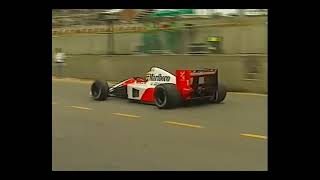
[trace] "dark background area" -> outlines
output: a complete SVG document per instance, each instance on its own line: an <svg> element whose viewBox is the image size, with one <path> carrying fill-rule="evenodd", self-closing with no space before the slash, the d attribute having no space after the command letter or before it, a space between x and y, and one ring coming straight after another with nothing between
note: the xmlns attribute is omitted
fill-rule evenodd
<svg viewBox="0 0 320 180"><path fill-rule="evenodd" d="M51 8L61 8L74 6L72 2L62 4L55 1L55 4L46 3L42 3L44 8L38 8L34 11L29 11L25 12L29 19L37 19L36 21L26 22L22 22L17 28L13 28L13 33L18 33L18 27L38 27L30 29L26 28L25 35L23 41L27 42L24 48L18 53L14 52L7 53L22 56L16 58L21 60L21 64L14 69L14 73L8 69L5 72L6 82L11 89L10 94L14 93L15 96L4 95L10 103L10 110L6 114L7 119L11 124L6 137L9 142L4 149L10 151L8 168L14 171L25 171L25 177L31 174L36 176L51 175L51 117L51 61ZM270 4L263 4L259 2L260 6L269 7L269 43L268 41L269 60L268 107L269 131L268 135L269 139L269 172L265 173L254 172L254 173L245 172L233 173L224 172L218 173L210 173L210 175L232 175L232 177L239 177L239 175L248 175L246 176L261 174L275 175L289 168L288 165L297 169L290 169L291 172L299 169L294 165L299 163L298 155L292 152L302 147L296 144L292 149L287 149L294 140L300 143L302 140L288 138L288 133L292 133L294 138L298 136L293 132L295 123L300 125L303 118L297 114L293 114L298 108L294 106L297 92L294 88L286 86L289 84L296 84L296 82L304 82L300 76L294 76L297 78L292 79L292 72L293 66L298 64L295 55L291 54L291 58L285 57L291 51L291 38L285 38L284 35L289 33L284 27L292 23L294 21L284 20L285 16L279 8L272 8ZM84 8L93 7L107 6L107 3L98 3L94 5L90 1L90 5L86 6L80 2L76 6L80 6ZM184 5L190 7L205 8L210 4L202 3L195 4L184 2ZM246 5L251 6L255 5L251 3L237 2L233 3L241 7ZM158 6L165 7L172 5L161 1ZM143 4L138 2L131 6L148 6L145 1ZM33 53L35 51L36 56L26 56ZM8 47L17 47L9 43ZM80 175L80 172L72 175ZM53 173L57 177L59 173ZM195 173L189 173L199 177ZM289 58L292 63L288 64Z"/></svg>

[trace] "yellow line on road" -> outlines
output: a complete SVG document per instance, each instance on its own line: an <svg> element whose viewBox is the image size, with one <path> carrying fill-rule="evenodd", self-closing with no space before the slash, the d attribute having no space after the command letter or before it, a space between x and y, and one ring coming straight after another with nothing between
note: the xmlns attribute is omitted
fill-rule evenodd
<svg viewBox="0 0 320 180"><path fill-rule="evenodd" d="M52 102L52 105L57 104L56 102Z"/></svg>
<svg viewBox="0 0 320 180"><path fill-rule="evenodd" d="M116 113L111 113L114 115L122 116L134 118L140 118L140 116L132 115L128 114Z"/></svg>
<svg viewBox="0 0 320 180"><path fill-rule="evenodd" d="M170 121L163 121L164 123L171 124L175 125L188 127L193 128L204 128L204 127L197 125L188 124L176 122Z"/></svg>
<svg viewBox="0 0 320 180"><path fill-rule="evenodd" d="M265 94L261 94L253 93L248 93L234 92L227 92L230 94L244 95L248 95L259 96L267 97L269 95Z"/></svg>
<svg viewBox="0 0 320 180"><path fill-rule="evenodd" d="M242 136L254 138L263 139L267 139L267 136L264 136L252 134L239 134Z"/></svg>
<svg viewBox="0 0 320 180"><path fill-rule="evenodd" d="M88 110L92 110L92 108L89 108L77 106L64 106L67 107L79 109Z"/></svg>

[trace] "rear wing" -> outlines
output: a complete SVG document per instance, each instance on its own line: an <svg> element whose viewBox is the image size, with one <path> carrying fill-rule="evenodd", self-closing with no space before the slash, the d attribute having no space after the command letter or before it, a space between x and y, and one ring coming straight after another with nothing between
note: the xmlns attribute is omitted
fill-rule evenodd
<svg viewBox="0 0 320 180"><path fill-rule="evenodd" d="M181 94L185 99L190 99L195 97L206 96L212 96L217 89L218 87L218 69L203 69L201 70L176 70L176 82L177 88ZM198 93L199 88L203 89L202 90L201 94Z"/></svg>

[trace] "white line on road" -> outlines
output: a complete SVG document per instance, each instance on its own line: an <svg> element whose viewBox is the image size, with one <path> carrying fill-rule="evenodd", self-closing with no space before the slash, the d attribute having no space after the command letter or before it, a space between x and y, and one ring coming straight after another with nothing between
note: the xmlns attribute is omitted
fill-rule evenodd
<svg viewBox="0 0 320 180"><path fill-rule="evenodd" d="M92 110L92 108L83 107L77 106L64 106L67 107L79 109L86 110Z"/></svg>
<svg viewBox="0 0 320 180"><path fill-rule="evenodd" d="M128 114L116 113L111 113L114 115L122 116L134 118L140 118L141 116L132 115Z"/></svg>

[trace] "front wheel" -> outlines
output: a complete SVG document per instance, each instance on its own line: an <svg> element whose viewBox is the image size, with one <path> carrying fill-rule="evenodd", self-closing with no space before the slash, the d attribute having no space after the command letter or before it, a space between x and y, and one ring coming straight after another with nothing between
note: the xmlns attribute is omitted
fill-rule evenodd
<svg viewBox="0 0 320 180"><path fill-rule="evenodd" d="M94 100L101 101L106 100L109 94L109 87L107 83L105 83L101 82L103 81L97 80L91 85L91 94Z"/></svg>

